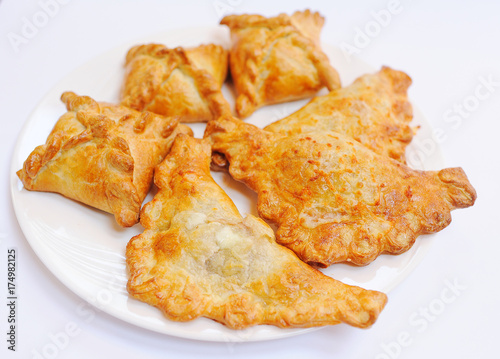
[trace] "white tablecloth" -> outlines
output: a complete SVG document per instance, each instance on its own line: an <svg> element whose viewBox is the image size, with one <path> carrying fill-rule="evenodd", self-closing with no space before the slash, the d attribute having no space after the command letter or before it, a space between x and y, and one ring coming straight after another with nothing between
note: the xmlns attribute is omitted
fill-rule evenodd
<svg viewBox="0 0 500 359"><path fill-rule="evenodd" d="M213 0L189 2L152 0L134 1L1 0L0 5L0 101L2 161L2 189L0 240L1 335L0 358L227 358L294 358L309 357L364 358L493 358L497 352L499 312L496 308L499 302L500 238L496 226L500 221L497 206L498 201L500 109L500 3L464 1L286 1ZM449 227L429 239L433 241L430 251L411 274L389 294L389 302L376 324L370 329L362 330L343 325L328 327L289 338L258 342L206 342L176 338L136 327L95 309L68 289L42 264L27 242L16 220L9 190L11 156L23 124L46 93L70 72L118 44L172 29L217 24L223 15L231 13L255 13L270 15L307 8L320 11L327 19L321 36L324 42L344 48L375 68L386 65L405 71L414 79L409 95L441 137L439 144L447 167L462 166L479 194L474 207L453 212L453 221ZM9 351L8 263L8 249L15 247L17 255L16 352Z"/></svg>

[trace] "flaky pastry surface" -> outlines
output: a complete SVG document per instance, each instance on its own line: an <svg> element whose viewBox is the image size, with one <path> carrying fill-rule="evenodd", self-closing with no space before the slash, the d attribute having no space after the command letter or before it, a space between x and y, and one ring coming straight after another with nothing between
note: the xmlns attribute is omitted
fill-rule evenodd
<svg viewBox="0 0 500 359"><path fill-rule="evenodd" d="M127 53L125 66L126 72L121 94L121 103L138 111L147 110L161 115L179 117L181 122L202 122L217 118L222 115L231 113L230 106L221 93L221 87L226 77L228 65L228 53L222 46L212 44L189 48L179 47L172 49L160 44L146 44L133 47Z"/></svg>
<svg viewBox="0 0 500 359"><path fill-rule="evenodd" d="M222 323L230 328L239 329L260 324L268 324L280 327L306 327L336 324L343 322L359 327L368 327L374 322L386 303L386 294L343 284L300 261L289 249L276 244L273 231L264 221L250 215L243 219L229 197L212 179L209 168L211 149L207 141L179 135L175 141L171 152L155 171L155 182L159 190L152 201L143 206L140 223L146 228L143 233L132 238L127 246L126 257L130 275L127 289L133 297L157 307L171 320L188 321L203 316Z"/></svg>
<svg viewBox="0 0 500 359"><path fill-rule="evenodd" d="M116 221L122 226L130 226L137 223L141 205L151 186L154 168L167 154L177 133L193 133L186 125L179 125L176 119L163 117L147 112L141 113L126 107L96 101L87 96L78 96L71 92L64 92L61 98L66 105L68 111L59 118L44 144L35 148L25 161L22 169L16 173L27 190L55 192L115 215Z"/></svg>
<svg viewBox="0 0 500 359"><path fill-rule="evenodd" d="M339 262L350 262L357 265L366 265L382 253L398 254L410 249L418 235L440 231L451 222L450 210L472 206L476 197L475 191L461 168L448 168L438 171L420 171L414 170L388 157L378 155L353 139L334 132L315 132L288 136L265 131L235 118L222 118L208 124L205 135L210 141L213 151L223 154L229 163L229 171L232 177L242 182L258 193L258 211L261 217L270 221L278 227L276 235L277 241L291 249L304 261L324 267Z"/></svg>
<svg viewBox="0 0 500 359"><path fill-rule="evenodd" d="M231 15L223 18L220 23L227 26L231 29L232 46L229 57L230 70L237 94L236 105L236 112L239 118L246 118L258 108L268 104L284 102L313 96L322 88L326 86L330 91L340 87L340 81L337 71L331 66L327 57L321 49L319 38L324 19L319 13L307 10L302 12L297 10L293 15L281 14L275 17L268 18L258 15Z"/></svg>
<svg viewBox="0 0 500 359"><path fill-rule="evenodd" d="M335 131L353 138L379 154L388 156L405 164L405 147L412 141L413 131L409 124L413 118L413 111L407 95L407 90L411 83L411 78L403 72L394 70L388 67L384 67L376 73L360 76L349 86L332 91L327 95L315 97L305 106L289 116L273 123L263 129L288 135L317 131Z"/></svg>

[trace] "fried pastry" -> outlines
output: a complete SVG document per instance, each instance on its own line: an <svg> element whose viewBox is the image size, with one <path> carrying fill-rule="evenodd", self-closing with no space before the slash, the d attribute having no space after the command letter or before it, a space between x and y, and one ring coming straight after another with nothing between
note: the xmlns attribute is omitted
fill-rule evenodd
<svg viewBox="0 0 500 359"><path fill-rule="evenodd" d="M269 125L263 129L273 132L277 132L288 135L317 131L335 131L353 138L379 154L388 156L405 164L405 147L412 141L413 131L409 124L413 117L412 107L407 96L407 90L411 83L411 78L403 72L394 70L388 67L383 67L379 72L362 76L355 80L350 86L335 90L326 95L313 98L307 105L285 118Z"/></svg>
<svg viewBox="0 0 500 359"><path fill-rule="evenodd" d="M228 55L226 50L218 45L211 44L185 49L181 47L171 49L159 44L147 44L133 47L128 52L126 58L126 73L121 95L121 104L139 111L145 110L166 116L179 117L181 122L202 122L217 118L222 115L231 113L230 106L221 93L221 87L226 77L228 65Z"/></svg>
<svg viewBox="0 0 500 359"><path fill-rule="evenodd" d="M180 133L192 133L191 129L184 125L179 125L176 119L163 117L147 112L141 113L126 107L96 101L86 96L78 96L71 92L64 92L61 98L66 105L68 112L61 116L50 133L45 144L36 147L24 163L23 168L16 173L27 190L55 192L88 205L113 214L119 225L127 227L137 223L141 205L149 190L152 183L154 166L161 162L169 150L176 135Z"/></svg>
<svg viewBox="0 0 500 359"><path fill-rule="evenodd" d="M141 212L141 223L145 229L143 233L132 238L127 245L126 258L129 271L128 291L134 297L160 309L167 318L176 321L189 321L199 317L208 317L235 330L259 324L268 324L280 327L309 327L344 323L363 328L372 325L387 302L386 294L344 284L322 273L299 260L293 252L275 242L273 231L264 221L251 215L243 218L229 197L212 179L209 168L211 150L208 141L179 134L167 158L156 168L154 179L159 189L153 200L145 205Z"/></svg>
<svg viewBox="0 0 500 359"><path fill-rule="evenodd" d="M340 87L340 80L337 72L330 64L329 60L320 48L320 32L325 20L319 13L307 10L302 12L298 11L291 15L283 14L270 18L258 15L231 15L223 18L220 23L230 28L232 41L232 46L229 56L230 70L237 94L236 103L236 112L239 118L249 117L256 109L265 105L290 101L310 97L326 86L330 91Z"/></svg>
<svg viewBox="0 0 500 359"><path fill-rule="evenodd" d="M353 139L332 131L314 132L287 136L266 131L234 118L222 118L208 124L204 135L211 141L213 151L223 154L229 163L229 172L233 178L242 182L258 193L258 209L259 215L277 226L276 240L291 249L305 262L325 267L338 262L350 262L357 265L366 265L382 253L398 254L410 249L418 235L440 231L451 222L450 210L472 206L477 195L461 168L448 168L438 171L422 171L414 170L388 157L379 155Z"/></svg>

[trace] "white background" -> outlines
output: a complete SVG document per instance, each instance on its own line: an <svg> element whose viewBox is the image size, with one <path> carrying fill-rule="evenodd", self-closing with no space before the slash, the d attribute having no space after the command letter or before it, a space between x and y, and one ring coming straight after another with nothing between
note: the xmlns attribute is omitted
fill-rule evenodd
<svg viewBox="0 0 500 359"><path fill-rule="evenodd" d="M493 358L497 352L500 293L499 265L498 202L500 107L500 3L493 1L401 1L389 20L376 27L377 15L391 7L388 1L265 1L233 0L184 2L178 1L67 1L25 42L16 45L11 42L14 33L22 37L25 21L32 21L43 8L38 1L1 0L0 5L0 93L1 149L0 286L0 357L17 358L47 357L68 358L227 358L300 358L304 357L371 358ZM135 327L85 305L80 298L64 287L44 266L30 248L16 221L9 192L10 159L22 125L47 91L74 69L119 44L171 29L217 24L223 15L231 13L257 13L270 16L306 8L320 11L327 18L321 40L335 46L358 45L356 55L375 68L385 65L407 72L414 80L409 95L435 129L440 131L440 147L447 167L461 166L479 194L474 207L453 212L453 224L429 240L434 241L428 254L406 280L389 293L389 302L376 324L366 331L342 325L324 328L291 338L251 343L217 343L193 341L171 337ZM7 351L7 263L7 248L17 247L18 263L17 352ZM47 350L66 329L75 334L56 351ZM479 93L475 92L484 80L491 83L489 91ZM457 293L450 299L449 283L455 283ZM361 31L369 35L361 44Z"/></svg>

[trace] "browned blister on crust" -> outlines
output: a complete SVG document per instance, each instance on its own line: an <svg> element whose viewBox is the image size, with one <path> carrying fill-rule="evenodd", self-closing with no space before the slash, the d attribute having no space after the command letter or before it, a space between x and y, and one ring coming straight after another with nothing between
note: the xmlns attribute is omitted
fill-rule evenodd
<svg viewBox="0 0 500 359"><path fill-rule="evenodd" d="M388 157L378 155L353 139L334 132L315 132L288 136L265 131L234 118L222 118L207 125L205 135L210 141L213 150L224 155L229 164L229 171L232 177L242 182L258 193L258 213L278 227L276 235L277 241L291 249L304 261L325 267L338 262L350 262L357 265L366 265L383 253L399 254L409 249L420 234L438 232L451 222L450 210L474 205L476 193L461 168L449 168L438 171L422 171L414 170Z"/></svg>
<svg viewBox="0 0 500 359"><path fill-rule="evenodd" d="M414 131L409 124L413 118L412 106L408 99L407 90L411 83L411 78L403 72L394 70L388 67L383 67L379 72L360 76L349 86L332 91L327 95L315 97L306 105L294 113L265 127L265 130L288 135L319 131L335 131L353 138L379 154L388 156L405 164L405 148L412 140Z"/></svg>
<svg viewBox="0 0 500 359"><path fill-rule="evenodd" d="M200 317L210 318L234 329L240 329L259 324L268 324L280 327L310 327L344 323L363 328L372 325L387 302L386 294L343 284L325 275L298 259L294 253L276 243L272 229L260 219L250 215L243 219L234 204L223 190L215 183L210 174L210 159L211 149L208 141L179 135L175 141L171 152L155 171L155 182L159 190L152 201L144 206L141 213L141 223L145 229L143 233L132 238L127 246L126 259L130 274L128 290L133 297L157 307L171 320L187 321Z"/></svg>
<svg viewBox="0 0 500 359"><path fill-rule="evenodd" d="M175 136L179 133L193 133L187 126L179 125L176 119L163 117L147 112L141 113L125 107L96 101L87 96L78 96L71 92L65 92L61 98L69 111L60 117L48 137L45 144L39 146L30 154L17 174L26 189L37 191L55 192L115 215L116 221L122 226L127 227L137 223L141 205L151 186L154 168L168 152Z"/></svg>
<svg viewBox="0 0 500 359"><path fill-rule="evenodd" d="M160 44L147 44L133 47L127 53L125 66L126 72L121 94L121 104L139 111L145 110L166 116L178 117L181 122L204 122L217 118L222 115L231 113L230 107L220 90L227 74L228 62L228 53L223 47L214 44L202 45L191 48L185 48L179 47L172 49Z"/></svg>
<svg viewBox="0 0 500 359"><path fill-rule="evenodd" d="M331 65L327 57L321 49L319 38L324 19L319 13L307 10L302 12L298 11L292 15L282 14L275 17L268 18L258 15L231 15L223 18L220 23L227 26L231 29L232 45L229 57L229 63L231 74L237 94L236 105L236 112L239 118L247 117L260 107L270 104L278 103L311 97L324 87L333 90L340 87L340 80L337 72Z"/></svg>

